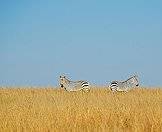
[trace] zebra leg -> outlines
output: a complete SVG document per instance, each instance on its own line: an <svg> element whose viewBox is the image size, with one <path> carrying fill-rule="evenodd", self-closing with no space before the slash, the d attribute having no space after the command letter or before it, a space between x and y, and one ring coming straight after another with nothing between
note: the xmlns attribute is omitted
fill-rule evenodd
<svg viewBox="0 0 162 132"><path fill-rule="evenodd" d="M113 93L118 92L117 89L113 89L112 91Z"/></svg>
<svg viewBox="0 0 162 132"><path fill-rule="evenodd" d="M90 92L90 89L89 88L85 88L81 90L84 92Z"/></svg>
<svg viewBox="0 0 162 132"><path fill-rule="evenodd" d="M111 88L110 86L110 90L114 93L115 92L117 92L117 88Z"/></svg>
<svg viewBox="0 0 162 132"><path fill-rule="evenodd" d="M117 91L119 92L123 92L127 93L128 91L128 89L122 89L118 88Z"/></svg>
<svg viewBox="0 0 162 132"><path fill-rule="evenodd" d="M123 89L122 89L118 87L117 87L116 91L119 92L125 92L127 90Z"/></svg>
<svg viewBox="0 0 162 132"><path fill-rule="evenodd" d="M90 92L90 89L88 88L85 90L88 92Z"/></svg>

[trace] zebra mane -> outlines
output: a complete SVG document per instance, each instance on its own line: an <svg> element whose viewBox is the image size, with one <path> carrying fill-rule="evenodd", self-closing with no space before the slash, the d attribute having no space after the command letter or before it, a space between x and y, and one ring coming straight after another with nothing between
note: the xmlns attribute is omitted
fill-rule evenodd
<svg viewBox="0 0 162 132"><path fill-rule="evenodd" d="M129 78L125 81L122 82L127 82L133 78L135 78L137 81L138 76L136 75L133 76Z"/></svg>
<svg viewBox="0 0 162 132"><path fill-rule="evenodd" d="M65 76L65 79L70 82L71 82L71 80Z"/></svg>
<svg viewBox="0 0 162 132"><path fill-rule="evenodd" d="M65 76L61 76L64 78L69 82L72 83L79 83L84 82L84 80L74 81L71 80Z"/></svg>

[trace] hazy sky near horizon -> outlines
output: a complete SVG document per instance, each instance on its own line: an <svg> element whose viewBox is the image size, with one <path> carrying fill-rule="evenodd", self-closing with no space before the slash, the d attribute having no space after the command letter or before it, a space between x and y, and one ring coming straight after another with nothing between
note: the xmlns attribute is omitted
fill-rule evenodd
<svg viewBox="0 0 162 132"><path fill-rule="evenodd" d="M109 0L84 0L80 1L68 0L61 0L57 1L51 0L41 1L26 0L16 0L14 1L0 1L0 85L11 86L37 86L58 85L58 79L59 75L64 74L75 80L88 80L92 83L98 85L104 85L112 80L123 80L134 74L139 75L141 84L147 86L162 86L162 0L156 0L152 1L142 0L131 1L127 0Z"/></svg>

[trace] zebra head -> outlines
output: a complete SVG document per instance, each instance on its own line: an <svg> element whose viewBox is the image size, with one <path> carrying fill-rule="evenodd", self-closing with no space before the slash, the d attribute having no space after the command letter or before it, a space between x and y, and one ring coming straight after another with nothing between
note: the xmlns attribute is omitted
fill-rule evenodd
<svg viewBox="0 0 162 132"><path fill-rule="evenodd" d="M64 88L64 85L70 82L69 81L66 77L67 76L60 76L59 81L61 89L62 88Z"/></svg>
<svg viewBox="0 0 162 132"><path fill-rule="evenodd" d="M137 75L131 77L126 81L135 86L139 86L139 80Z"/></svg>

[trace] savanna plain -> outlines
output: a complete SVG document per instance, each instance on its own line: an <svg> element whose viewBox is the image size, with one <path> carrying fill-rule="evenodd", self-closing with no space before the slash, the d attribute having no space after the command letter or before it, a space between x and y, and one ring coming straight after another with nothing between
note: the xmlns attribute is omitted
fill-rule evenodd
<svg viewBox="0 0 162 132"><path fill-rule="evenodd" d="M80 132L136 132L162 132L162 88L139 88L133 89L126 93L112 93L109 89L102 87L93 87L89 93L81 92L67 92L60 88L46 87L47 88L39 87L0 87L0 132L55 132Z"/></svg>

